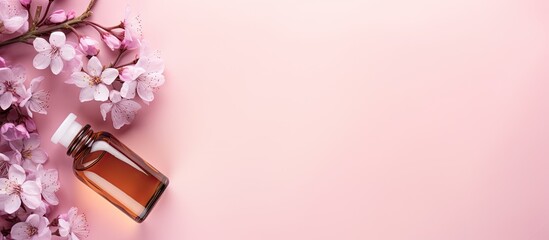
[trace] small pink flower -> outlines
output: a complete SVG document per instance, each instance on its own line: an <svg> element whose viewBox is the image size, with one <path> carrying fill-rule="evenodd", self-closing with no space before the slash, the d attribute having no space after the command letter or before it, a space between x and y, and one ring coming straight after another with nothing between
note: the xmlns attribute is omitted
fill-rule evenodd
<svg viewBox="0 0 549 240"><path fill-rule="evenodd" d="M10 34L14 33L18 31L26 31L28 28L28 12L21 6L16 7L12 5L13 3L9 1L0 1L0 34Z"/></svg>
<svg viewBox="0 0 549 240"><path fill-rule="evenodd" d="M136 90L141 99L142 99L146 102L151 102L154 98L154 91L164 83L165 79L163 73L164 69L164 65L163 61L156 52L149 52L146 46L144 46L138 62L133 66L128 66L123 69L121 76L121 78L124 82L120 90L122 97L132 99L135 95Z"/></svg>
<svg viewBox="0 0 549 240"><path fill-rule="evenodd" d="M72 207L67 214L63 214L59 216L59 233L61 237L68 237L69 240L77 240L88 237L89 231L88 226L86 218L84 214L77 214L78 208Z"/></svg>
<svg viewBox="0 0 549 240"><path fill-rule="evenodd" d="M60 186L58 179L58 171L54 169L49 169L45 170L41 164L38 164L36 171L36 182L40 184L42 189L41 194L48 204L54 205L58 205L58 199L55 193L59 190Z"/></svg>
<svg viewBox="0 0 549 240"><path fill-rule="evenodd" d="M8 178L0 178L0 202L3 203L5 212L10 214L15 212L21 205L21 200L27 208L34 209L38 207L41 203L40 190L40 186L34 181L26 181L26 175L24 170L21 166L14 164L10 166L8 173Z"/></svg>
<svg viewBox="0 0 549 240"><path fill-rule="evenodd" d="M30 137L29 133L26 128L24 124L20 124L16 125L13 123L10 122L3 124L1 128L0 129L1 134L4 139L8 141L14 141L19 140Z"/></svg>
<svg viewBox="0 0 549 240"><path fill-rule="evenodd" d="M48 227L49 223L48 219L37 214L32 214L28 216L25 222L20 222L15 224L12 228L10 234L11 238L15 240L47 240L51 239L52 235L50 228Z"/></svg>
<svg viewBox="0 0 549 240"><path fill-rule="evenodd" d="M25 92L23 101L21 101L20 106L25 107L29 116L32 117L33 113L31 112L36 112L42 114L46 114L48 105L46 104L49 99L49 95L46 91L37 89L44 78L42 77L38 77L33 79L32 78L29 89Z"/></svg>
<svg viewBox="0 0 549 240"><path fill-rule="evenodd" d="M122 46L123 48L131 50L139 48L141 46L141 42L143 37L142 32L141 21L139 16L131 16L131 12L129 7L126 8L125 18L123 22L124 30L124 36L122 42Z"/></svg>
<svg viewBox="0 0 549 240"><path fill-rule="evenodd" d="M110 33L105 32L104 34L103 32L101 36L103 41L113 52L115 49L119 49L121 46L121 41L115 36Z"/></svg>
<svg viewBox="0 0 549 240"><path fill-rule="evenodd" d="M74 84L82 89L80 93L80 101L82 102L89 101L93 99L97 101L105 101L108 99L109 91L106 85L110 85L118 76L118 70L111 68L107 68L103 70L103 66L97 57L93 56L88 62L87 67L87 72L74 72L71 76L72 80Z"/></svg>
<svg viewBox="0 0 549 240"><path fill-rule="evenodd" d="M55 11L48 17L48 21L51 23L59 23L67 21L67 15L65 11L60 9Z"/></svg>
<svg viewBox="0 0 549 240"><path fill-rule="evenodd" d="M13 68L15 69L7 68L0 68L0 109L6 110L10 105L19 100L19 96L25 94L25 89L23 83L25 78L23 70L20 68Z"/></svg>
<svg viewBox="0 0 549 240"><path fill-rule="evenodd" d="M63 60L67 61L71 60L75 57L76 53L74 48L71 44L66 44L66 37L64 33L59 31L51 33L49 40L49 44L45 39L38 37L36 38L33 43L35 50L39 52L33 60L33 66L38 69L44 69L51 65L51 71L56 75L60 73L63 68Z"/></svg>
<svg viewBox="0 0 549 240"><path fill-rule="evenodd" d="M39 148L40 144L40 139L38 133L31 133L28 139L24 139L11 141L9 144L12 150L12 155L15 156L15 160L17 164L21 163L27 168L27 166L33 166L28 168L36 168L36 164L42 164L47 160L47 156L46 152Z"/></svg>
<svg viewBox="0 0 549 240"><path fill-rule="evenodd" d="M123 126L127 124L131 124L137 112L141 107L138 103L132 100L122 98L119 92L113 89L110 94L110 102L101 104L100 109L103 119L106 120L107 113L111 111L111 117L113 124L114 128L119 129Z"/></svg>
<svg viewBox="0 0 549 240"><path fill-rule="evenodd" d="M98 54L100 50L99 50L98 46L98 42L94 39L87 36L86 36L79 38L79 50L83 53L88 56L94 56Z"/></svg>

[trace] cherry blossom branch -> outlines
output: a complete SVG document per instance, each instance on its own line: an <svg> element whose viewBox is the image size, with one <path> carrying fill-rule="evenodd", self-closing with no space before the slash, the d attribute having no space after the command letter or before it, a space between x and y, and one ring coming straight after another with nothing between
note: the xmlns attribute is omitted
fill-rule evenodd
<svg viewBox="0 0 549 240"><path fill-rule="evenodd" d="M68 29L73 26L77 25L84 22L88 18L92 15L92 11L91 11L95 4L96 0L90 0L90 1L85 11L79 16L71 20L55 25L50 26L43 28L36 28L36 26L30 27L28 31L24 34L7 40L0 43L0 48L9 45L16 43L22 42L26 42L26 41L51 32L62 29Z"/></svg>

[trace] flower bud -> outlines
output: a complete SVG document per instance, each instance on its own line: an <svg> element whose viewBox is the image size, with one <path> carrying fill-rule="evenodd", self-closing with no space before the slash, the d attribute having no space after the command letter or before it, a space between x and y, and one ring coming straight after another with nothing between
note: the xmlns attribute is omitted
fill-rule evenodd
<svg viewBox="0 0 549 240"><path fill-rule="evenodd" d="M121 41L116 37L110 33L103 33L102 35L102 39L105 44L112 50L119 49L121 45Z"/></svg>
<svg viewBox="0 0 549 240"><path fill-rule="evenodd" d="M61 23L66 21L67 19L67 15L64 10L56 10L49 16L48 21L52 23Z"/></svg>
<svg viewBox="0 0 549 240"><path fill-rule="evenodd" d="M81 51L88 56L94 56L98 54L99 53L98 42L94 39L87 36L86 36L79 38L79 44L78 46Z"/></svg>

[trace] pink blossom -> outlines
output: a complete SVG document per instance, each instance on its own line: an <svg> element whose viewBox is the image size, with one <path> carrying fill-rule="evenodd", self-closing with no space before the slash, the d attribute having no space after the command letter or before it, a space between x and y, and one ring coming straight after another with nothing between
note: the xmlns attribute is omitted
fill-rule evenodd
<svg viewBox="0 0 549 240"><path fill-rule="evenodd" d="M33 66L38 69L44 69L51 65L51 71L56 75L60 73L63 68L63 60L67 61L71 60L75 57L76 53L74 48L71 44L66 44L66 37L64 33L59 31L51 33L48 43L45 39L38 37L33 41L34 48L38 53L33 60Z"/></svg>
<svg viewBox="0 0 549 240"><path fill-rule="evenodd" d="M24 138L29 138L30 136L24 124L20 124L16 125L14 123L8 122L9 123L4 123L0 129L1 134L4 139L8 141L13 141L20 140Z"/></svg>
<svg viewBox="0 0 549 240"><path fill-rule="evenodd" d="M21 205L21 200L27 208L34 209L38 207L41 203L40 190L40 186L34 181L26 181L26 175L24 170L21 166L14 164L10 166L8 173L8 178L0 178L0 202L3 203L5 212L10 214L15 212Z"/></svg>
<svg viewBox="0 0 549 240"><path fill-rule="evenodd" d="M131 16L131 12L129 7L126 8L125 18L123 22L124 32L124 37L122 41L122 47L131 50L136 49L140 47L142 38L143 38L142 33L141 21L139 16Z"/></svg>
<svg viewBox="0 0 549 240"><path fill-rule="evenodd" d="M149 52L147 48L144 46L140 57L136 65L125 67L121 74L121 78L124 82L120 90L122 97L130 99L134 97L137 89L138 95L146 102L151 102L154 98L154 91L164 83L165 79L163 73L164 69L164 65L163 61L156 52Z"/></svg>
<svg viewBox="0 0 549 240"><path fill-rule="evenodd" d="M52 23L58 23L65 22L67 19L67 15L64 10L60 10L62 9L54 11L48 18L48 21Z"/></svg>
<svg viewBox="0 0 549 240"><path fill-rule="evenodd" d="M46 152L39 148L40 144L40 139L38 133L31 133L29 138L18 140L11 141L9 144L11 148L14 153L10 153L15 157L15 163L21 163L27 168L36 168L36 164L42 164L47 160L47 156Z"/></svg>
<svg viewBox="0 0 549 240"><path fill-rule="evenodd" d="M7 67L7 64L4 58L0 57L0 68L4 68Z"/></svg>
<svg viewBox="0 0 549 240"><path fill-rule="evenodd" d="M49 223L48 219L37 214L32 214L28 216L25 222L20 222L15 224L12 228L10 233L11 237L15 240L28 240L26 239L35 240L47 240L51 239L52 235L50 228L48 227Z"/></svg>
<svg viewBox="0 0 549 240"><path fill-rule="evenodd" d="M42 191L41 193L46 202L52 205L58 205L58 199L55 193L59 190L60 184L58 181L58 171L54 169L49 169L45 170L41 164L38 164L36 172L36 182L40 184Z"/></svg>
<svg viewBox="0 0 549 240"><path fill-rule="evenodd" d="M73 83L82 89L80 93L80 101L82 102L89 101L93 99L97 101L105 101L108 99L109 91L106 85L110 85L118 76L118 70L111 68L107 68L103 70L103 66L97 57L93 56L88 62L87 67L87 72L74 72L71 76Z"/></svg>
<svg viewBox="0 0 549 240"><path fill-rule="evenodd" d="M42 77L38 77L33 79L32 78L29 89L25 92L24 97L20 104L21 107L25 107L29 116L32 117L33 113L31 112L36 112L42 114L46 114L48 105L46 104L49 99L49 95L46 91L37 89L44 78Z"/></svg>
<svg viewBox="0 0 549 240"><path fill-rule="evenodd" d="M104 43L112 50L119 49L121 46L121 41L115 36L110 33L106 32L101 35L101 36Z"/></svg>
<svg viewBox="0 0 549 240"><path fill-rule="evenodd" d="M84 214L77 214L78 208L72 207L67 214L63 214L59 216L59 233L61 237L68 237L69 240L77 240L88 237L89 231L88 226L86 218Z"/></svg>
<svg viewBox="0 0 549 240"><path fill-rule="evenodd" d="M98 42L94 39L87 36L86 36L79 38L79 50L85 54L89 56L94 56L98 54L99 53Z"/></svg>
<svg viewBox="0 0 549 240"><path fill-rule="evenodd" d="M10 34L14 33L18 31L26 31L28 28L28 13L20 4L19 6L13 5L13 3L9 1L0 1L0 34Z"/></svg>
<svg viewBox="0 0 549 240"><path fill-rule="evenodd" d="M113 124L114 128L119 129L124 125L131 124L137 112L141 107L138 103L132 100L122 98L119 92L113 89L110 94L110 102L101 104L100 106L100 110L104 120L106 120L107 113L111 111L111 117Z"/></svg>
<svg viewBox="0 0 549 240"><path fill-rule="evenodd" d="M24 74L22 68L0 68L0 108L6 110L13 103L19 100L20 95L24 94L25 90L23 83L25 79Z"/></svg>

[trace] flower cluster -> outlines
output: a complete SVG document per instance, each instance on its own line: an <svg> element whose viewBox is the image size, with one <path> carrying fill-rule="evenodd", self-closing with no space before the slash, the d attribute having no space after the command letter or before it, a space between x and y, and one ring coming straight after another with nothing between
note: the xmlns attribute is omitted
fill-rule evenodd
<svg viewBox="0 0 549 240"><path fill-rule="evenodd" d="M37 52L32 61L34 68L42 70L49 69L55 76L66 72L65 82L80 88L79 102L96 101L102 102L99 111L105 121L110 112L113 126L117 129L132 122L141 106L140 102L147 104L154 100L154 92L165 82L163 61L157 52L147 47L143 38L140 19L127 8L123 20L114 26L107 27L87 19L91 14L91 10L95 2L91 0L85 12L78 16L74 10L52 9L56 0L49 0L46 6L39 6L47 11L42 14L38 10L35 14L31 14L32 0L0 0L0 40L9 37L0 43L0 47L19 42L31 44ZM47 96L31 87L25 95L34 94L25 102L29 111L45 113L44 100ZM0 106L4 110L9 106L10 102L19 101L24 97L13 88L0 98ZM37 78L33 86L38 85L42 78ZM103 54L101 50L112 52Z"/></svg>
<svg viewBox="0 0 549 240"><path fill-rule="evenodd" d="M77 215L76 208L72 208L66 213L54 218L50 217L52 208L60 203L55 193L60 189L57 170L43 168L49 156L40 147L40 138L33 119L23 112L19 106L26 106L22 102L29 102L28 97L21 97L18 93L14 98L24 100L13 100L17 105L12 105L6 110L1 112L0 119L3 123L0 128L0 217L4 220L0 224L2 239L51 239L53 234L68 239L80 239L87 236L88 230L84 214ZM24 76L19 76L16 87L25 93ZM5 71L12 68L2 67L0 71ZM32 112L32 106L29 111Z"/></svg>

